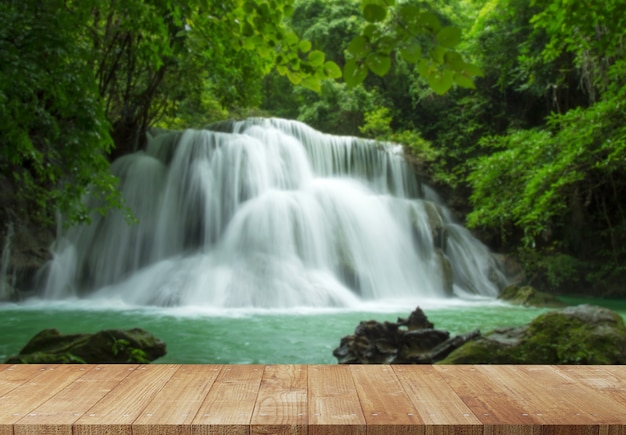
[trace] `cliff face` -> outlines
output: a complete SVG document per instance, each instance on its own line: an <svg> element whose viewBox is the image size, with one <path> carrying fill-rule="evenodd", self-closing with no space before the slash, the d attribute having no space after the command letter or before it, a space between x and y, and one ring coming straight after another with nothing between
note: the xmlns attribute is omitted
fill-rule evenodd
<svg viewBox="0 0 626 435"><path fill-rule="evenodd" d="M29 215L27 205L16 198L12 184L3 177L0 177L0 301L17 300L34 290L38 283L38 272L50 257L49 249L54 239L54 228L33 221Z"/></svg>

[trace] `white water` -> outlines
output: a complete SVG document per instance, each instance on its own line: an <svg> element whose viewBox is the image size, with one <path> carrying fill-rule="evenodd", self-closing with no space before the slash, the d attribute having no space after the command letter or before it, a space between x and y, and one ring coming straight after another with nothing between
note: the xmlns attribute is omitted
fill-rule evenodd
<svg viewBox="0 0 626 435"><path fill-rule="evenodd" d="M235 308L351 307L366 302L390 299L415 300L475 295L494 297L505 280L487 249L465 229L454 223L436 195L426 186L420 185L401 155L401 148L353 138L325 135L297 122L275 119L254 119L233 124L233 133L191 130L155 136L146 151L122 157L112 167L121 180L121 191L140 223L128 224L119 212L103 218L94 214L92 224L62 233L54 246L44 297L58 300L72 296L119 300L132 305L172 305Z"/></svg>

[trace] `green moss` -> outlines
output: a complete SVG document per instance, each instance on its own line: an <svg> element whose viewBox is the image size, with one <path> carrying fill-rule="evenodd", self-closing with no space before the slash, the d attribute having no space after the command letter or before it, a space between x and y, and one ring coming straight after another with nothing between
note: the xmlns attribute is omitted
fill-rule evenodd
<svg viewBox="0 0 626 435"><path fill-rule="evenodd" d="M462 364L467 363L482 364L626 364L626 329L621 315L607 309L583 305L545 313L537 317L527 327L501 329L493 331L478 339L464 345L450 354L441 364Z"/></svg>
<svg viewBox="0 0 626 435"><path fill-rule="evenodd" d="M503 289L498 297L500 299L515 305L519 305L539 307L563 307L565 304L552 295L547 293L537 291L536 289L530 286L510 285Z"/></svg>

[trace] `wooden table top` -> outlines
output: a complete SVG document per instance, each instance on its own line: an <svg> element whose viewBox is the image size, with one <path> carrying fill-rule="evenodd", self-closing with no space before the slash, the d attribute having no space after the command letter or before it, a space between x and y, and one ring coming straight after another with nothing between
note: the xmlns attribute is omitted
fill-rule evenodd
<svg viewBox="0 0 626 435"><path fill-rule="evenodd" d="M153 364L149 365L0 365L0 435L43 434L330 434L526 434L531 435L571 434L626 435L626 366L401 365L190 365Z"/></svg>

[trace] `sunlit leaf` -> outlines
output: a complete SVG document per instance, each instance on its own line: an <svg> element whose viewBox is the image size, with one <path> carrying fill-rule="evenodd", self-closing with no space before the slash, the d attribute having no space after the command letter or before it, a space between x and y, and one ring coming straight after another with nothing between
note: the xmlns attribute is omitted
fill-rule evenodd
<svg viewBox="0 0 626 435"><path fill-rule="evenodd" d="M345 81L348 86L355 86L362 83L368 75L368 67L361 63L357 63L354 59L347 61L344 67L343 76Z"/></svg>
<svg viewBox="0 0 626 435"><path fill-rule="evenodd" d="M298 72L293 71L289 71L287 74L287 76L289 80L292 84L297 85L301 83L302 79L302 75Z"/></svg>
<svg viewBox="0 0 626 435"><path fill-rule="evenodd" d="M367 42L364 36L359 35L352 39L352 40L348 46L347 51L351 54L358 58L364 56L366 50L365 50Z"/></svg>
<svg viewBox="0 0 626 435"><path fill-rule="evenodd" d="M308 59L309 63L314 67L323 65L325 60L325 53L321 51L317 50L315 50L310 53L309 52Z"/></svg>
<svg viewBox="0 0 626 435"><path fill-rule="evenodd" d="M430 75L427 79L428 84L435 93L442 95L446 93L452 86L454 82L453 71L446 70L441 73Z"/></svg>
<svg viewBox="0 0 626 435"><path fill-rule="evenodd" d="M312 46L311 42L303 39L304 40L301 40L299 44L299 48L301 52L306 53L310 51Z"/></svg>
<svg viewBox="0 0 626 435"><path fill-rule="evenodd" d="M321 83L319 79L315 77L310 76L305 78L299 84L306 88L319 93L321 90Z"/></svg>
<svg viewBox="0 0 626 435"><path fill-rule="evenodd" d="M324 71L326 75L328 78L337 79L342 77L342 72L340 68L335 62L331 61L327 61L324 65Z"/></svg>
<svg viewBox="0 0 626 435"><path fill-rule="evenodd" d="M389 56L384 55L377 53L371 53L366 59L367 66L371 71L380 76L383 76L387 74L391 66L391 61Z"/></svg>

